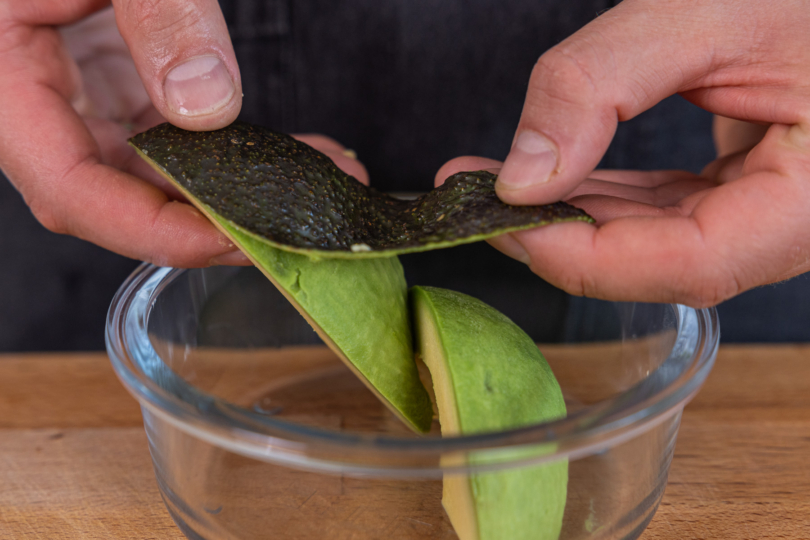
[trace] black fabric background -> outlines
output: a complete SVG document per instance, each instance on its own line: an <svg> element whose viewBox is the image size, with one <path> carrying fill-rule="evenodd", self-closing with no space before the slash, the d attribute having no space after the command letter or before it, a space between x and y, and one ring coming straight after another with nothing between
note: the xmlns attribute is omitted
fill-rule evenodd
<svg viewBox="0 0 810 540"><path fill-rule="evenodd" d="M528 76L538 56L611 6L611 1L529 0L354 0L348 3L323 0L221 0L243 76L244 102L241 118L282 131L326 133L356 151L369 170L374 185L384 190L417 191L430 189L436 169L454 156L472 154L502 159L507 153L522 106ZM5 181L0 181L0 351L102 349L105 311L116 289L137 263L75 239L49 233L36 222L14 189ZM524 267L483 244L401 258L410 283L445 286L478 296L509 314L537 340L562 340L566 321L558 315L577 302L541 281ZM647 169L680 168L697 172L714 157L710 115L675 96L621 126L602 163L602 167ZM720 306L723 341L805 341L810 339L810 283L804 275L789 282L748 292ZM516 306L528 300L549 306L547 319L524 316Z"/></svg>

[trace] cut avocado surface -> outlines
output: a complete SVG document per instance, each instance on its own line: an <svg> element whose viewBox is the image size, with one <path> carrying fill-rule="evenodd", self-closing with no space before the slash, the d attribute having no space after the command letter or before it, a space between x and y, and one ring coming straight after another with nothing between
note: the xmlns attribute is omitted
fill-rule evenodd
<svg viewBox="0 0 810 540"><path fill-rule="evenodd" d="M443 435L471 434L514 428L565 417L566 409L561 390L549 366L532 340L503 314L476 299L456 292L430 287L413 287L409 294L418 353L430 371ZM560 533L567 492L568 468L567 460L548 464L467 475L446 475L444 481L443 504L461 540L556 540ZM473 466L477 461L474 455L468 459Z"/></svg>
<svg viewBox="0 0 810 540"><path fill-rule="evenodd" d="M325 258L372 258L445 247L481 240L508 232L564 221L593 221L586 213L565 203L531 207L506 205L499 200L494 189L496 175L486 171L458 173L447 180L444 185L413 201L395 199L366 186L342 171L325 155L289 136L244 123L237 122L221 130L206 132L185 131L169 124L163 124L133 137L130 142L142 156L161 172L201 209L229 221L245 234L282 249Z"/></svg>

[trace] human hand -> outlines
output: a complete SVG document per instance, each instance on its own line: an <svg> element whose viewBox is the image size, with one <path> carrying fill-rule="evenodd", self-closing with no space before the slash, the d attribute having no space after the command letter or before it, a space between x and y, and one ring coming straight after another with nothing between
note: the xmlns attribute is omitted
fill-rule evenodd
<svg viewBox="0 0 810 540"><path fill-rule="evenodd" d="M711 306L753 287L788 278L810 270L810 48L810 14L802 2L783 0L765 3L752 0L674 1L626 0L542 56L531 74L526 100L513 147L502 168L496 188L501 199L510 204L539 204L564 199L592 213L598 224L571 223L515 233L498 238L492 243L504 252L527 263L540 276L571 293L613 300L680 302L695 306ZM720 157L698 176L680 171L592 171L609 145L618 121L630 119L674 92L718 115L771 127L755 147ZM469 157L452 160L436 175L439 180L459 170L499 167L499 162Z"/></svg>
<svg viewBox="0 0 810 540"><path fill-rule="evenodd" d="M0 165L42 224L52 231L78 236L123 255L164 265L190 267L218 264L249 264L246 258L206 219L142 161L125 142L130 136L167 119L184 129L205 130L226 126L236 118L242 104L239 72L223 17L216 0L113 1L114 10L99 11L110 2L87 0L66 3L55 0L0 1L0 64L4 72L0 85ZM362 180L366 172L358 162L343 155L342 146L323 136L302 136Z"/></svg>

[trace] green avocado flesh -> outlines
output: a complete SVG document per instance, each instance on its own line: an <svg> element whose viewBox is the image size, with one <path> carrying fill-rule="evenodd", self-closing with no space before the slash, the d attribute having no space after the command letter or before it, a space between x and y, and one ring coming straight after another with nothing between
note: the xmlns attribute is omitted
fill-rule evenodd
<svg viewBox="0 0 810 540"><path fill-rule="evenodd" d="M396 257L375 259L318 261L303 255L279 250L240 231L218 216L213 216L222 228L307 319L320 336L370 389L405 423L418 432L428 432L432 422L433 413L429 395L421 383L413 357L412 340L407 307L407 290L402 266Z"/></svg>
<svg viewBox="0 0 810 540"><path fill-rule="evenodd" d="M190 132L165 123L133 137L130 142L139 153L183 191L197 206L238 226L242 232L279 248L325 258L373 258L446 247L481 240L509 232L559 222L593 220L582 211L563 202L535 207L506 205L499 200L494 189L496 175L486 171L458 173L447 180L444 185L413 201L396 199L368 187L343 172L325 155L289 136L256 126L237 122L221 130L206 132Z"/></svg>
<svg viewBox="0 0 810 540"><path fill-rule="evenodd" d="M429 287L413 287L409 293L417 351L430 371L443 435L471 434L519 427L565 417L566 409L561 390L550 368L531 338L500 312L474 298L451 291ZM566 460L543 465L467 475L445 475L443 504L461 540L555 540L559 537L567 493L568 465ZM476 463L474 455L468 461Z"/></svg>

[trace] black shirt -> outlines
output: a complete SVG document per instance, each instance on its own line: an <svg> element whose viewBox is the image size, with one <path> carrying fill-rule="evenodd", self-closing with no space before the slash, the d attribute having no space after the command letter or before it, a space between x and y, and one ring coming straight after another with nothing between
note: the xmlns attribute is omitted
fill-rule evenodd
<svg viewBox="0 0 810 540"><path fill-rule="evenodd" d="M614 5L614 1L579 0L287 0L221 0L240 66L244 95L241 119L285 132L323 132L355 150L370 172L372 184L385 191L423 191L431 188L436 170L450 158L470 154L502 159L506 156L519 118L531 69L541 54ZM0 181L0 254L0 351L102 349L105 311L117 287L137 263L75 239L53 234L39 226L12 187ZM563 312L583 309L583 304L543 282L526 268L483 244L402 257L409 283L442 286L472 294L506 312L538 341L556 341L568 338ZM675 96L621 126L601 165L610 168L660 169L675 168L698 171L715 157L710 128L711 115ZM722 332L726 341L797 341L810 339L810 303L801 301L810 287L805 276L787 283L746 293L720 307ZM518 306L527 302L548 306L548 318L522 312Z"/></svg>

